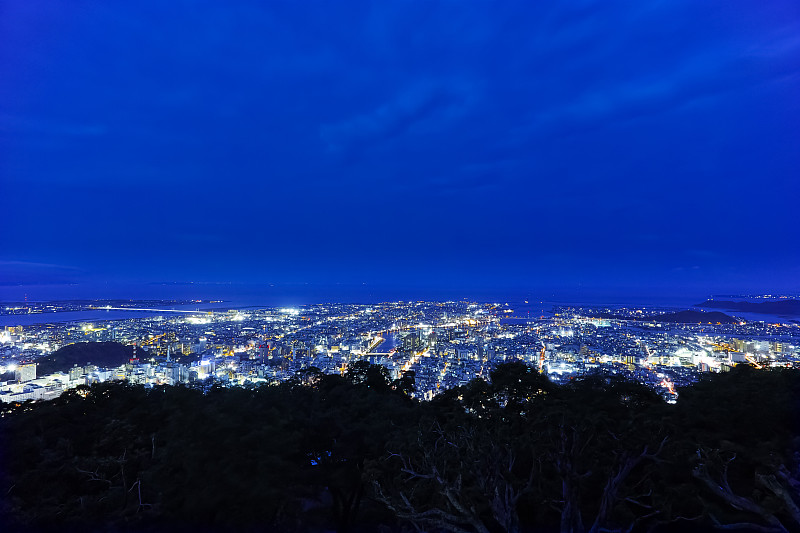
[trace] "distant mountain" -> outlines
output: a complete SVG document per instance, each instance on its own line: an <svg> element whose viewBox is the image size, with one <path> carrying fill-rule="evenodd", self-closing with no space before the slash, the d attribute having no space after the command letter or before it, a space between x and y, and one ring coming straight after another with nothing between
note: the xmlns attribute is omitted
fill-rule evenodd
<svg viewBox="0 0 800 533"><path fill-rule="evenodd" d="M783 299L778 301L762 302L758 303L754 302L731 301L717 300L708 300L695 306L699 308L707 308L733 310L743 312L762 314L796 316L800 316L800 300L788 299Z"/></svg>
<svg viewBox="0 0 800 533"><path fill-rule="evenodd" d="M48 355L37 360L37 375L44 375L59 371L67 371L75 365L83 366L89 363L102 367L117 367L127 362L133 355L133 347L114 342L87 342L67 345ZM137 347L137 357L149 357L149 353Z"/></svg>
<svg viewBox="0 0 800 533"><path fill-rule="evenodd" d="M609 313L598 313L590 316L594 318L601 318L647 322L682 323L690 324L693 323L721 323L725 324L738 323L739 319L730 316L724 313L715 311L711 312L686 310L676 312L643 316L626 316Z"/></svg>

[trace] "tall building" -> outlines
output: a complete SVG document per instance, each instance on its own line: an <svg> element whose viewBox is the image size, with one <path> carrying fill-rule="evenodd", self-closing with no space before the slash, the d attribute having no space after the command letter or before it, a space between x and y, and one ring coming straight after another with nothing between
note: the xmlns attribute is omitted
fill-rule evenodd
<svg viewBox="0 0 800 533"><path fill-rule="evenodd" d="M31 363L18 366L15 372L15 379L20 382L25 382L30 381L36 379L36 363Z"/></svg>
<svg viewBox="0 0 800 533"><path fill-rule="evenodd" d="M79 367L76 363L69 371L69 379L72 380L76 380L80 378L83 373L83 367Z"/></svg>

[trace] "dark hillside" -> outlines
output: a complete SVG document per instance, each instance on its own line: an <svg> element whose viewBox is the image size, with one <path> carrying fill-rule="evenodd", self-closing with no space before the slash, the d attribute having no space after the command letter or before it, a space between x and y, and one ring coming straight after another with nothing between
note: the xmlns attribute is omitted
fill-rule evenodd
<svg viewBox="0 0 800 533"><path fill-rule="evenodd" d="M725 324L738 323L739 319L730 316L721 312L711 312L688 310L676 312L642 316L637 316L619 315L612 313L598 313L589 315L594 318L600 318L646 322L683 323L687 324L696 323L720 323Z"/></svg>
<svg viewBox="0 0 800 533"><path fill-rule="evenodd" d="M708 300L695 306L701 308L709 308L722 309L753 313L793 316L800 316L800 300L785 299L781 300L768 302L748 302L734 301Z"/></svg>
<svg viewBox="0 0 800 533"><path fill-rule="evenodd" d="M5 531L262 531L315 532L422 531L480 533L560 531L707 531L724 528L745 531L800 531L800 468L800 370L758 370L740 365L727 374L711 375L693 387L682 389L677 405L667 405L648 387L609 376L589 376L557 386L533 369L517 362L497 366L488 382L479 378L422 403L409 398L410 376L392 381L386 368L362 362L354 363L344 376L323 374L311 367L287 383L254 389L213 387L208 392L184 386L144 388L123 383L104 383L72 390L52 402L0 405L0 517Z"/></svg>
<svg viewBox="0 0 800 533"><path fill-rule="evenodd" d="M102 367L114 368L125 363L133 356L133 347L114 342L88 342L71 344L63 347L48 355L37 360L37 375L43 375L59 371L66 371L75 365L83 366L89 363ZM144 358L150 357L148 353L140 348L136 348L137 357Z"/></svg>
<svg viewBox="0 0 800 533"><path fill-rule="evenodd" d="M654 315L643 318L643 320L671 323L721 323L723 324L738 323L738 319L721 312L708 312L687 310L677 312Z"/></svg>

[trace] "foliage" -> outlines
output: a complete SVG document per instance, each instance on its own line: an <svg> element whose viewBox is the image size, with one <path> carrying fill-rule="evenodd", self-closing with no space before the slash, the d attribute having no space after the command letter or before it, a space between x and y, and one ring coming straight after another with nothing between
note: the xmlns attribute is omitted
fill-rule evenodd
<svg viewBox="0 0 800 533"><path fill-rule="evenodd" d="M205 391L182 386L145 388L121 383L105 383L75 389L50 402L3 404L0 423L0 518L9 530L76 529L92 531L222 530L241 531L348 531L401 530L484 532L519 531L650 531L744 529L767 531L800 530L799 420L800 372L770 371L740 367L682 390L678 405L668 405L643 385L598 375L557 387L534 369L519 363L500 365L489 377L442 393L431 402L412 401L413 375L392 380L384 367L356 362L343 376L323 374L312 367L285 384L248 389L215 386Z"/></svg>
<svg viewBox="0 0 800 533"><path fill-rule="evenodd" d="M66 345L52 353L37 359L37 374L44 375L60 371L66 372L75 365L83 366L89 363L103 367L116 367L128 362L131 357L149 358L149 353L141 347L135 350L133 346L124 345L117 342L80 342Z"/></svg>

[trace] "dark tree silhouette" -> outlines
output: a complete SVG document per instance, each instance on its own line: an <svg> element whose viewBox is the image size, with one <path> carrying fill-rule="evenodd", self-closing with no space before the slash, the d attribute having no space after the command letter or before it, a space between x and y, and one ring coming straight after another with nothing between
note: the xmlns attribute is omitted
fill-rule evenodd
<svg viewBox="0 0 800 533"><path fill-rule="evenodd" d="M489 377L446 391L427 403L410 399L414 378L408 374L392 381L386 368L357 361L342 375L326 375L311 367L284 384L254 388L198 387L143 387L120 383L106 383L72 389L53 401L0 404L0 518L6 530L68 529L129 531L188 530L371 531L380 528L470 532L711 530L800 531L800 373L796 370L757 370L740 365L727 374L711 375L695 385L681 390L678 405L667 405L647 387L610 376L591 376L557 387L534 369L519 363L499 365Z"/></svg>

